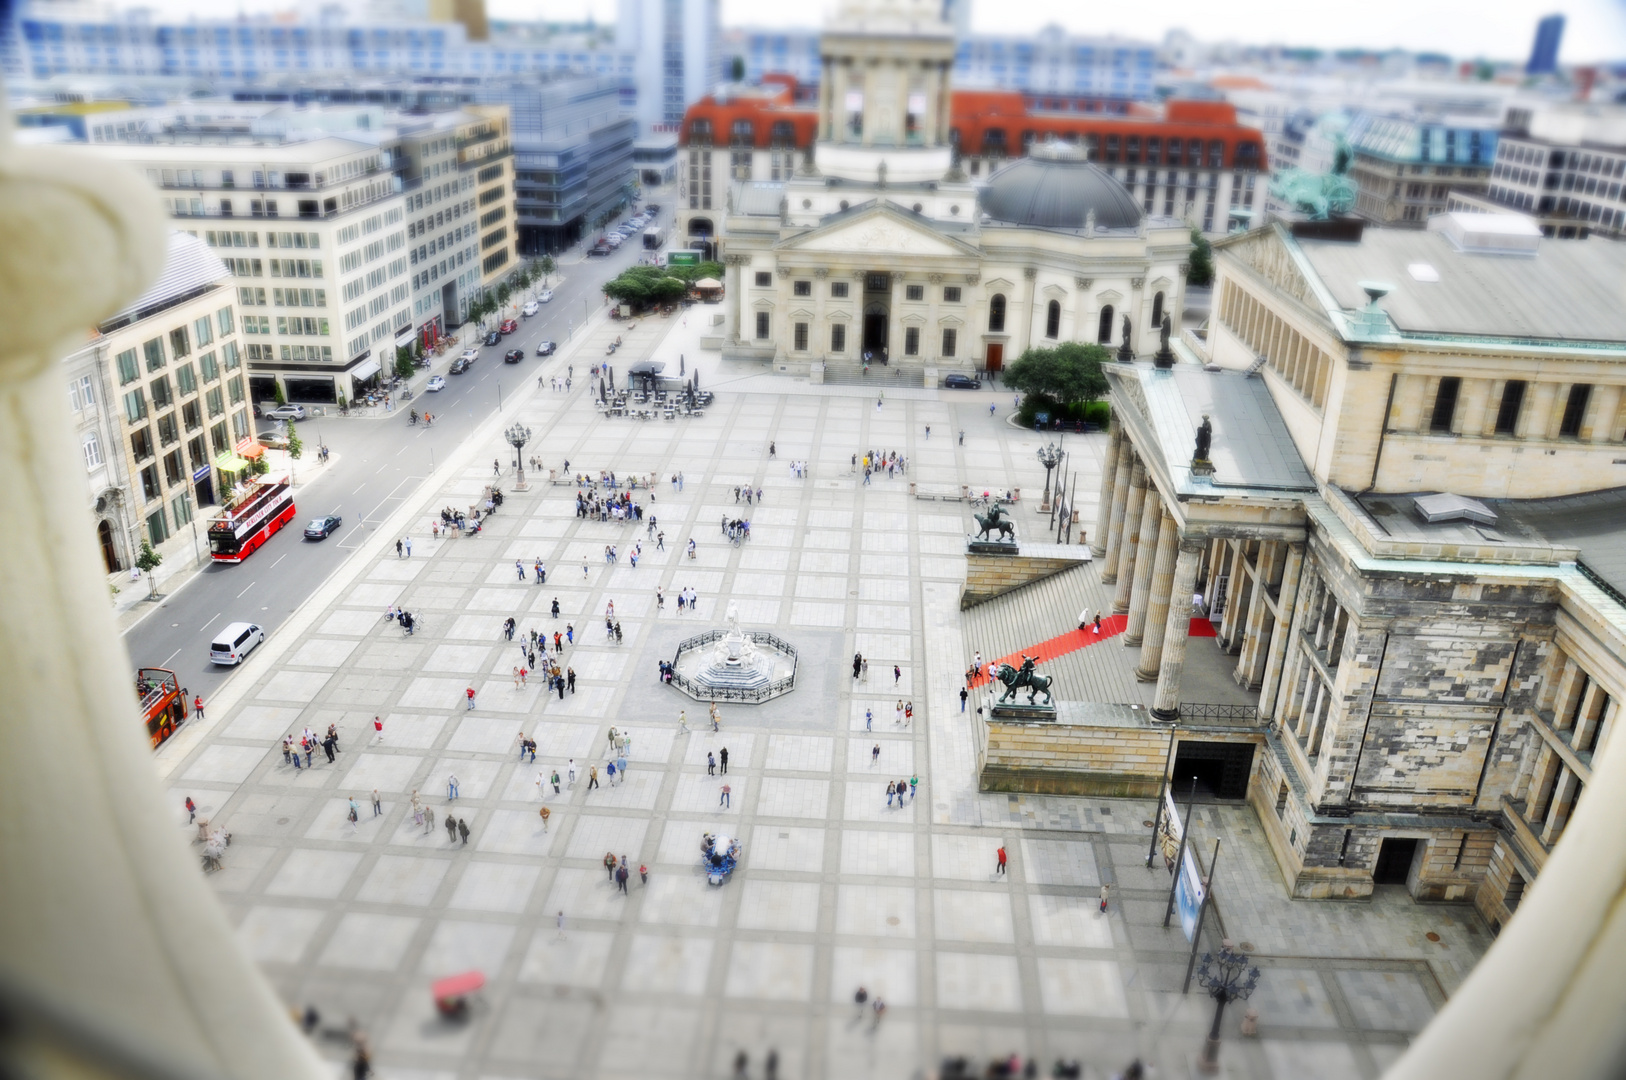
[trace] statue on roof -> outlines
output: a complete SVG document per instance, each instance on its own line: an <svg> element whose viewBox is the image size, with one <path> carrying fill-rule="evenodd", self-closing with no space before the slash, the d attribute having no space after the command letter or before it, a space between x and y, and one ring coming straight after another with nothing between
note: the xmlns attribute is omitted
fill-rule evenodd
<svg viewBox="0 0 1626 1080"><path fill-rule="evenodd" d="M1332 216L1345 214L1351 211L1355 203L1356 189L1348 174L1354 154L1341 132L1336 138L1332 171L1324 174L1311 173L1296 167L1284 170L1271 181L1270 192L1272 197L1315 220L1325 220Z"/></svg>
<svg viewBox="0 0 1626 1080"><path fill-rule="evenodd" d="M1203 414L1202 422L1197 429L1193 464L1209 464L1212 438L1212 424L1208 414Z"/></svg>

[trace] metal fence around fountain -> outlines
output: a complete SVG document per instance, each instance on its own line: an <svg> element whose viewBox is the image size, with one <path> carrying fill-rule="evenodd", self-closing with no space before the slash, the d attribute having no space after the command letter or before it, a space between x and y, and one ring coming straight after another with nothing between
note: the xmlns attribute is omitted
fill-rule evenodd
<svg viewBox="0 0 1626 1080"><path fill-rule="evenodd" d="M766 631L744 631L745 636L754 642L770 645L789 656L792 665L791 674L759 689L718 688L702 687L676 670L679 659L686 652L698 649L722 639L728 632L723 629L714 629L680 642L672 660L671 681L697 700L704 698L727 701L760 702L787 692L793 686L799 659L796 649L787 642Z"/></svg>

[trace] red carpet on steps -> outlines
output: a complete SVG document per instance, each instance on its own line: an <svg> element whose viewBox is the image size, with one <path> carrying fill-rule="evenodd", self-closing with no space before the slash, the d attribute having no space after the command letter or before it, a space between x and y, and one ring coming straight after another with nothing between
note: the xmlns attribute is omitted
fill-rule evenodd
<svg viewBox="0 0 1626 1080"><path fill-rule="evenodd" d="M1098 644L1123 632L1127 622L1127 614L1115 614L1101 619L1099 634L1095 630L1093 624L1085 630L1073 630L1003 657L994 658L986 661L983 675L972 680L969 684L973 688L989 682L989 669L1003 662L1019 669L1024 656L1033 656L1040 665L1090 645ZM1190 620L1189 637L1216 637L1216 632L1209 619L1195 617Z"/></svg>

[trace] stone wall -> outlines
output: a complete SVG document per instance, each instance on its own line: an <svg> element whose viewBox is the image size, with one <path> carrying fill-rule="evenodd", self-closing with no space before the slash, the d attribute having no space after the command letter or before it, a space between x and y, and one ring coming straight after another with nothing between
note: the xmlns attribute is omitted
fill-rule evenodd
<svg viewBox="0 0 1626 1080"><path fill-rule="evenodd" d="M1016 555L1012 556L975 554L967 554L967 579L962 594L961 611L995 598L1030 583L1080 566L1083 559L1043 558Z"/></svg>
<svg viewBox="0 0 1626 1080"><path fill-rule="evenodd" d="M1170 738L1170 731L1148 725L1140 727L992 721L987 723L987 751L979 782L980 790L1112 797L1155 798L1160 794Z"/></svg>

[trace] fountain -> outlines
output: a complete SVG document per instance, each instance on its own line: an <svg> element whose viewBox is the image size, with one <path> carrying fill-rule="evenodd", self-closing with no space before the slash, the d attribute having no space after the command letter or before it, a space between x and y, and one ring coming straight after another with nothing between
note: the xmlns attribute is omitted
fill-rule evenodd
<svg viewBox="0 0 1626 1080"><path fill-rule="evenodd" d="M745 631L740 628L737 602L730 600L726 610L727 626L680 642L672 663L673 671L672 685L692 698L703 701L761 702L783 695L793 688L797 662L796 649L772 634L760 631Z"/></svg>

